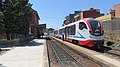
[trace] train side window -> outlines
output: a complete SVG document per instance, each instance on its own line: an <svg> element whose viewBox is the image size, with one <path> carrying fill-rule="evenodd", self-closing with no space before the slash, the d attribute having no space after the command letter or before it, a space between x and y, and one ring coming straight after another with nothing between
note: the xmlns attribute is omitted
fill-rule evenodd
<svg viewBox="0 0 120 67"><path fill-rule="evenodd" d="M55 33L53 34L58 34L58 30L57 30L53 32Z"/></svg>
<svg viewBox="0 0 120 67"><path fill-rule="evenodd" d="M59 30L59 34L63 34L65 31L64 27L63 29L61 29Z"/></svg>
<svg viewBox="0 0 120 67"><path fill-rule="evenodd" d="M62 34L65 33L65 28L62 29Z"/></svg>
<svg viewBox="0 0 120 67"><path fill-rule="evenodd" d="M79 24L79 28L80 30L87 29L87 27L85 23L84 22L80 22Z"/></svg>
<svg viewBox="0 0 120 67"><path fill-rule="evenodd" d="M70 26L70 30L69 34L71 35L75 35L75 30L76 26L75 25L71 25L73 26Z"/></svg>
<svg viewBox="0 0 120 67"><path fill-rule="evenodd" d="M62 29L60 29L59 32L59 34L62 34Z"/></svg>
<svg viewBox="0 0 120 67"><path fill-rule="evenodd" d="M68 35L70 31L69 32L70 27L68 27L67 29Z"/></svg>
<svg viewBox="0 0 120 67"><path fill-rule="evenodd" d="M70 36L71 31L70 33L70 27L68 27L68 33Z"/></svg>

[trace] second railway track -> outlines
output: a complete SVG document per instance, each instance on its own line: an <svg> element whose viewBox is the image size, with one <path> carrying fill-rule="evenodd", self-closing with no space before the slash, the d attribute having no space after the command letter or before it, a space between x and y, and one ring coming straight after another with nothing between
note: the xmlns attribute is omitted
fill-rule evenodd
<svg viewBox="0 0 120 67"><path fill-rule="evenodd" d="M102 52L103 54L117 60L120 61L120 50L116 49L112 49L112 48L109 50L103 47L104 48Z"/></svg>

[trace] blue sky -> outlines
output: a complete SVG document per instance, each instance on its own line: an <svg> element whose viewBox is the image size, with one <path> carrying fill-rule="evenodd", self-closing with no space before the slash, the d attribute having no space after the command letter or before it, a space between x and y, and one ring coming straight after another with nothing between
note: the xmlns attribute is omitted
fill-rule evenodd
<svg viewBox="0 0 120 67"><path fill-rule="evenodd" d="M50 28L51 27L56 29L57 28L61 27L64 20L65 16L69 15L70 13L74 13L74 11L84 10L88 10L90 8L95 8L100 9L100 12L105 14L109 13L109 12L111 8L113 9L115 4L119 4L120 2L120 0L29 0L31 4L33 4L32 8L36 10L36 12L37 10L40 17L40 24L44 24L45 23L47 24L47 28Z"/></svg>

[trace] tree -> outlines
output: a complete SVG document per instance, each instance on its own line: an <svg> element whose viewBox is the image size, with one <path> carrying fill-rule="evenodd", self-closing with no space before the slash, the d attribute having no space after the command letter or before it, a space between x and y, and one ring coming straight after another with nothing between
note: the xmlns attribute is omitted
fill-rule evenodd
<svg viewBox="0 0 120 67"><path fill-rule="evenodd" d="M5 23L3 23L5 28L6 36L7 34L7 39L10 40L10 34L14 33L15 34L21 34L26 36L27 34L28 36L29 28L29 24L31 23L29 23L31 19L32 14L32 10L34 10L30 7L32 6L29 2L28 4L28 0L7 0L5 1L3 7L4 5L3 13L4 11L4 17L3 22Z"/></svg>
<svg viewBox="0 0 120 67"><path fill-rule="evenodd" d="M0 11L0 33L4 33L5 31L4 32L4 27L3 20L4 16L3 12Z"/></svg>

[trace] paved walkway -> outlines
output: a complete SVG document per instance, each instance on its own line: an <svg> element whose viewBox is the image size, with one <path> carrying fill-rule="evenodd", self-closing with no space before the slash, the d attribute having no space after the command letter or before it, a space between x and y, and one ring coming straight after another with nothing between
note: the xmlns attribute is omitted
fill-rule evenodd
<svg viewBox="0 0 120 67"><path fill-rule="evenodd" d="M46 40L44 39L36 39L34 40L28 44L23 46L13 48L13 49L9 51L5 54L4 55L0 55L0 67L44 67L44 48L45 46L43 45L46 45Z"/></svg>

